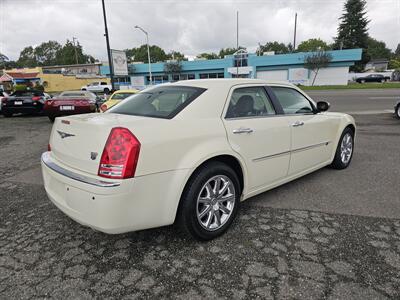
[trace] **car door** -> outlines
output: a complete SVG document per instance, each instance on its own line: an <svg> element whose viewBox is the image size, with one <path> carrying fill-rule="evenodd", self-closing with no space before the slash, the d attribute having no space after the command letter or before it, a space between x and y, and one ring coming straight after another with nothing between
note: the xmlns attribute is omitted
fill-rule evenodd
<svg viewBox="0 0 400 300"><path fill-rule="evenodd" d="M251 85L232 88L229 95L229 103L226 114L223 119L229 142L233 150L237 152L244 159L248 173L248 191L251 192L272 184L287 176L290 154L290 129L285 119L278 116L283 112L276 108L267 92L267 88L261 85Z"/></svg>
<svg viewBox="0 0 400 300"><path fill-rule="evenodd" d="M279 102L284 112L288 117L289 124L291 131L291 152L290 165L288 175L291 176L308 170L322 164L326 163L331 159L336 131L335 118L331 118L323 113L317 113L313 103L302 93L296 89L288 87L278 86L271 87L276 98Z"/></svg>

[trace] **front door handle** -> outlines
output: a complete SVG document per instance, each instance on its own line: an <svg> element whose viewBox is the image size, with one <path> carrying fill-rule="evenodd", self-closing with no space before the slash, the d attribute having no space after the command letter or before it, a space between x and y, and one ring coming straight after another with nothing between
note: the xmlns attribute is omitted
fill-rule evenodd
<svg viewBox="0 0 400 300"><path fill-rule="evenodd" d="M305 125L303 124L305 123L301 121L297 121L291 125L294 127L297 127Z"/></svg>
<svg viewBox="0 0 400 300"><path fill-rule="evenodd" d="M249 128L237 128L239 129L234 129L233 132L235 134L250 133L254 132L253 131L253 129Z"/></svg>

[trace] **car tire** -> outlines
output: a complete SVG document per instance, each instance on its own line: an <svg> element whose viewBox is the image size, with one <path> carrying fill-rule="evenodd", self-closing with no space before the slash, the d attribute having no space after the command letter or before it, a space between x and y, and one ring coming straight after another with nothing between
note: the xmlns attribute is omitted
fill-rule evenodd
<svg viewBox="0 0 400 300"><path fill-rule="evenodd" d="M366 82L365 80L360 80L360 84L361 82L362 84Z"/></svg>
<svg viewBox="0 0 400 300"><path fill-rule="evenodd" d="M49 119L51 123L54 123L55 119L55 117L53 116L48 116Z"/></svg>
<svg viewBox="0 0 400 300"><path fill-rule="evenodd" d="M83 91L87 91L87 89L85 88L80 89Z"/></svg>
<svg viewBox="0 0 400 300"><path fill-rule="evenodd" d="M395 115L399 120L400 118L400 104L396 106L395 111Z"/></svg>
<svg viewBox="0 0 400 300"><path fill-rule="evenodd" d="M343 132L339 140L334 159L331 165L332 168L340 170L343 169L347 168L350 164L354 151L354 132L351 128L347 127Z"/></svg>
<svg viewBox="0 0 400 300"><path fill-rule="evenodd" d="M13 114L9 112L4 112L3 110L3 115L5 118L9 118L13 116Z"/></svg>
<svg viewBox="0 0 400 300"><path fill-rule="evenodd" d="M177 215L177 224L182 232L186 235L194 237L195 239L204 241L213 239L223 234L230 226L235 218L240 206L241 189L237 174L226 164L219 162L210 162L202 166L192 175L187 184L182 195ZM217 184L220 188L216 188ZM226 189L221 188L226 186Z"/></svg>
<svg viewBox="0 0 400 300"><path fill-rule="evenodd" d="M108 88L104 88L103 92L104 90L104 93L108 95L110 92L110 90Z"/></svg>

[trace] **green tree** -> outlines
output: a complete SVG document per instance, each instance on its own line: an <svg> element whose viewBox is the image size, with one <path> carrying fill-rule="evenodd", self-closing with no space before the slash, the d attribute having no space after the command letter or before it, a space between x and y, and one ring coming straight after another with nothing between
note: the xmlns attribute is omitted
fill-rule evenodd
<svg viewBox="0 0 400 300"><path fill-rule="evenodd" d="M400 59L400 42L397 46L397 47L394 53L394 56Z"/></svg>
<svg viewBox="0 0 400 300"><path fill-rule="evenodd" d="M184 55L184 54L177 51L171 51L171 52L167 54L168 59L172 60L181 61L187 61L187 59Z"/></svg>
<svg viewBox="0 0 400 300"><path fill-rule="evenodd" d="M314 84L317 76L320 69L322 68L326 68L329 64L331 62L332 58L331 54L327 53L324 51L317 51L317 52L307 55L304 60L304 67L310 70L314 73L314 77L312 83L312 87Z"/></svg>
<svg viewBox="0 0 400 300"><path fill-rule="evenodd" d="M241 46L240 45L238 49L236 48L222 48L219 53L219 58L223 58L227 55L232 55L239 50L244 49L242 50L246 50L246 48Z"/></svg>
<svg viewBox="0 0 400 300"><path fill-rule="evenodd" d="M128 58L129 63L130 62L141 62L148 63L148 57L147 46L148 45L144 44L139 47L125 50ZM150 48L150 57L152 63L165 61L170 58L168 56L163 49L156 45L151 45Z"/></svg>
<svg viewBox="0 0 400 300"><path fill-rule="evenodd" d="M277 54L285 54L290 52L289 49L288 45L283 44L285 43L280 43L276 41L272 42L268 42L265 44L264 45L260 45L258 50L256 51L261 54L265 52L274 51L276 55Z"/></svg>
<svg viewBox="0 0 400 300"><path fill-rule="evenodd" d="M180 61L174 61L172 62L168 62L164 64L164 72L167 74L180 74L182 70L182 66Z"/></svg>
<svg viewBox="0 0 400 300"><path fill-rule="evenodd" d="M307 52L323 50L323 51L330 50L330 49L327 43L322 40L318 38L313 38L309 39L300 43L297 48L297 51L302 52Z"/></svg>
<svg viewBox="0 0 400 300"><path fill-rule="evenodd" d="M49 42L44 42L38 46L34 48L34 53L37 61L39 65L44 66L48 66L57 64L57 53L61 50L62 46L56 41L47 41Z"/></svg>
<svg viewBox="0 0 400 300"><path fill-rule="evenodd" d="M400 70L400 59L392 59L389 61L388 68L389 69L391 69Z"/></svg>
<svg viewBox="0 0 400 300"><path fill-rule="evenodd" d="M363 70L365 63L369 61L369 57L366 51L368 44L368 28L367 28L369 21L366 15L366 0L347 0L344 6L344 14L339 18L340 22L338 29L338 33L335 39L335 49L345 49L362 48L363 50L362 58L360 62L356 62L354 66L351 67L352 70L357 71Z"/></svg>
<svg viewBox="0 0 400 300"><path fill-rule="evenodd" d="M36 58L34 48L31 46L27 46L29 47L25 47L20 53L20 54L19 58L17 62L18 66L23 67L34 67L38 66L38 62Z"/></svg>
<svg viewBox="0 0 400 300"><path fill-rule="evenodd" d="M217 55L219 54L213 53L202 53L196 56L198 58L203 58L208 60L212 59L216 59L221 58Z"/></svg>
<svg viewBox="0 0 400 300"><path fill-rule="evenodd" d="M367 52L371 59L375 59L382 58L391 59L392 55L391 49L387 49L385 42L376 40L376 39L369 37L368 39L368 43Z"/></svg>
<svg viewBox="0 0 400 300"><path fill-rule="evenodd" d="M79 42L75 45L69 40L67 40L64 46L63 46L57 51L55 64L62 65L67 65L76 64L78 61L78 64L90 63L94 63L96 61L95 60L91 55L87 55L83 53L83 49ZM78 58L76 61L76 57Z"/></svg>

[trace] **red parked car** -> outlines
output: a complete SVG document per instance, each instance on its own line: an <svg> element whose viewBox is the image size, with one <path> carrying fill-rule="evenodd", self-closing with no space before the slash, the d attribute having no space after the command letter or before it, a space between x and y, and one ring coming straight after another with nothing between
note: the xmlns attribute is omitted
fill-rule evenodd
<svg viewBox="0 0 400 300"><path fill-rule="evenodd" d="M59 95L45 102L43 110L48 117L49 117L50 121L54 122L55 118L59 116L88 113L95 112L98 110L98 103L100 102L100 98L91 92L85 91L64 91Z"/></svg>

